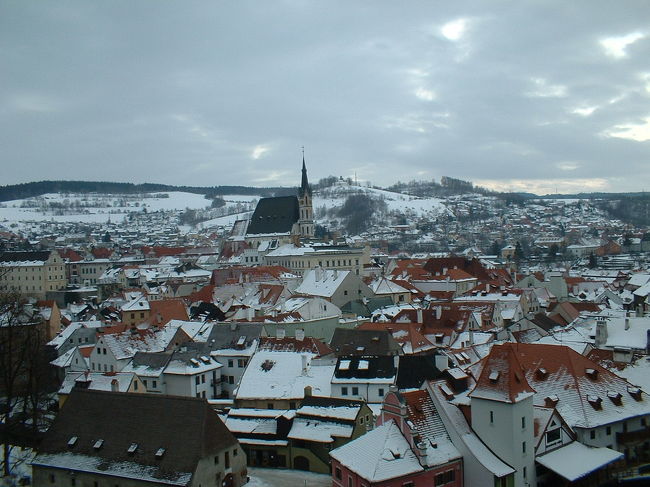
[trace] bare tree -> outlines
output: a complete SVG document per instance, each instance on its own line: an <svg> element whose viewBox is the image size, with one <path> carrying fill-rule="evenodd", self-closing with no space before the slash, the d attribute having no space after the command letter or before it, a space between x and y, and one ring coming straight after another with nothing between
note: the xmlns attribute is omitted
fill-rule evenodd
<svg viewBox="0 0 650 487"><path fill-rule="evenodd" d="M42 425L40 418L44 403L43 399L49 386L49 357L45 349L46 336L43 321L35 310L20 294L14 292L0 293L0 401L2 422L0 436L4 451L2 469L5 476L11 474L11 449L17 440L25 444L36 438Z"/></svg>

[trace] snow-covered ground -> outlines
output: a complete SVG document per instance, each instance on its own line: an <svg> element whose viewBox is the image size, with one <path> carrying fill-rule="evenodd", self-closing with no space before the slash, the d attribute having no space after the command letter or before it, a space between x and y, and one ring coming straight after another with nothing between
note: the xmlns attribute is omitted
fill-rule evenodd
<svg viewBox="0 0 650 487"><path fill-rule="evenodd" d="M382 200L386 203L388 211L397 211L401 213L411 212L416 216L420 217L425 216L437 215L449 212L442 199L436 198L423 198L374 188L343 184L339 184L314 193L313 206L315 210L323 208L328 209L342 207L346 199L350 194L363 193L374 199Z"/></svg>
<svg viewBox="0 0 650 487"><path fill-rule="evenodd" d="M248 467L248 473L250 480L245 487L328 487L332 486L332 479L330 475L319 474L308 472L292 470L258 468Z"/></svg>

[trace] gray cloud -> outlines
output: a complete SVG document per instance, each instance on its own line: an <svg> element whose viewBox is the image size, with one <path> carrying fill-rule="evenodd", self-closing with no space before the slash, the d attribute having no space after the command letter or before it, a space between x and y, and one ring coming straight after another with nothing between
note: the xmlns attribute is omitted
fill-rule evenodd
<svg viewBox="0 0 650 487"><path fill-rule="evenodd" d="M334 175L353 176L384 186L400 180L454 176L505 189L518 188L528 179L533 190L592 188L613 191L644 190L650 177L647 161L650 151L650 67L650 8L645 1L449 2L311 2L95 1L25 2L14 0L0 3L0 141L4 184L46 179L86 179L204 185L229 184L298 184L301 145L305 145L311 179Z"/></svg>

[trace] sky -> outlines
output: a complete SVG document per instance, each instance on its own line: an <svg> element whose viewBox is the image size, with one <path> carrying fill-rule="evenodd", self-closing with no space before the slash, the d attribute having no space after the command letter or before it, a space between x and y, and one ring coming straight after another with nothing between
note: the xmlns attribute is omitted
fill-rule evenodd
<svg viewBox="0 0 650 487"><path fill-rule="evenodd" d="M43 1L1 0L0 11L0 185L55 179L194 185L299 186L303 146L310 182L332 175L355 178L362 183L386 187L399 181L436 180L447 175L500 191L527 191L539 194L593 191L620 192L650 190L650 3L646 0L432 1L174 0L113 0Z"/></svg>

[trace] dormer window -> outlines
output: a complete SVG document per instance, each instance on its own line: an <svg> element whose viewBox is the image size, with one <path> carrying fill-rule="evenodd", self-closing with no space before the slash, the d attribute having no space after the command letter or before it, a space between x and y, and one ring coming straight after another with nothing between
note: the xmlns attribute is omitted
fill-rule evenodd
<svg viewBox="0 0 650 487"><path fill-rule="evenodd" d="M587 399L591 406L596 410L601 410L602 408L602 400L603 399L598 396L594 395L589 395L588 394Z"/></svg>
<svg viewBox="0 0 650 487"><path fill-rule="evenodd" d="M488 377L491 382L497 382L499 378L500 374L500 372L498 371L491 371Z"/></svg>
<svg viewBox="0 0 650 487"><path fill-rule="evenodd" d="M620 393L613 391L608 391L607 396L608 394L608 397L615 405L620 406L622 405L622 396Z"/></svg>
<svg viewBox="0 0 650 487"><path fill-rule="evenodd" d="M585 368L585 373L589 378L593 380L597 380L598 376L598 370L591 368L587 368L586 370Z"/></svg>
<svg viewBox="0 0 650 487"><path fill-rule="evenodd" d="M559 397L556 395L552 395L545 397L544 402L545 400L545 407L552 408L556 406L559 401Z"/></svg>
<svg viewBox="0 0 650 487"><path fill-rule="evenodd" d="M545 368L541 367L536 370L536 378L539 380L545 380L548 376L548 372Z"/></svg>
<svg viewBox="0 0 650 487"><path fill-rule="evenodd" d="M637 401L641 401L642 399L642 392L640 388L636 387L628 386L627 390L630 395Z"/></svg>

